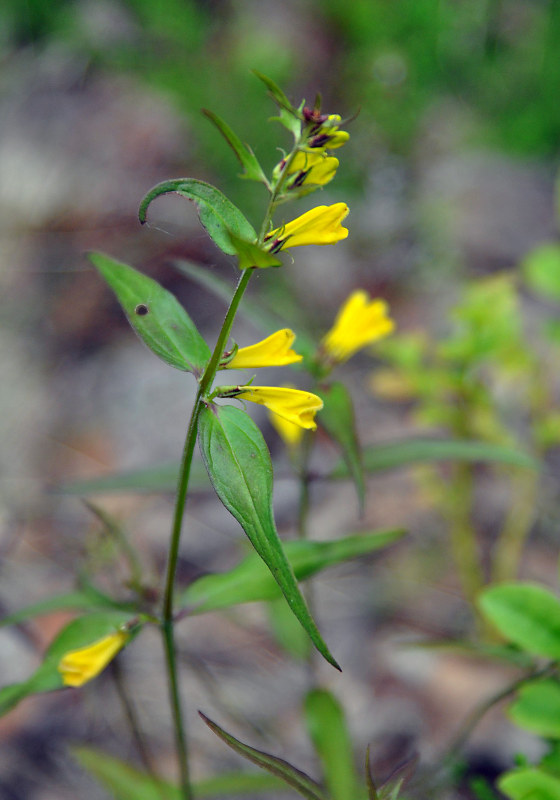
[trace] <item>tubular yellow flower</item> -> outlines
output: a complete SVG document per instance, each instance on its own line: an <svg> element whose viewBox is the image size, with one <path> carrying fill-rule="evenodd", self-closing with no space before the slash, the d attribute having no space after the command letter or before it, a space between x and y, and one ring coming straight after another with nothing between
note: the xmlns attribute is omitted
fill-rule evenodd
<svg viewBox="0 0 560 800"><path fill-rule="evenodd" d="M291 450L295 449L299 444L303 436L303 428L297 424L291 422L274 412L270 411L269 416L270 422L286 445Z"/></svg>
<svg viewBox="0 0 560 800"><path fill-rule="evenodd" d="M343 145L349 140L350 136L348 132L339 130L339 124L341 121L341 116L336 114L328 115L322 115L317 110L313 111L304 108L304 117L308 122L313 123L307 144L311 148L318 150L334 149Z"/></svg>
<svg viewBox="0 0 560 800"><path fill-rule="evenodd" d="M322 341L322 349L331 360L338 362L345 361L361 348L389 334L394 328L394 322L388 315L388 306L383 300L371 300L368 294L362 290L357 290L350 295L339 311L333 327L325 336Z"/></svg>
<svg viewBox="0 0 560 800"><path fill-rule="evenodd" d="M312 244L319 245L332 245L348 236L348 229L342 227L342 222L349 212L348 206L344 203L337 203L330 206L318 206L314 208L281 227L270 232L265 238L265 242L269 242L269 249L271 253L275 253L284 248L308 245Z"/></svg>
<svg viewBox="0 0 560 800"><path fill-rule="evenodd" d="M58 670L62 675L64 684L68 686L78 687L94 678L100 673L125 645L130 634L121 630L116 632L102 638L83 648L71 651L65 654L59 663Z"/></svg>
<svg viewBox="0 0 560 800"><path fill-rule="evenodd" d="M282 329L263 340L251 346L238 349L235 355L224 367L228 369L256 368L274 366L283 366L301 361L303 357L290 348L296 337L291 329Z"/></svg>
<svg viewBox="0 0 560 800"><path fill-rule="evenodd" d="M309 392L285 387L276 387L256 386L239 387L240 391L235 393L235 397L266 406L269 410L285 420L306 429L315 430L316 426L314 419L315 413L323 407L323 402L320 397Z"/></svg>
<svg viewBox="0 0 560 800"><path fill-rule="evenodd" d="M306 185L312 185L323 186L330 182L334 177L339 164L338 159L331 156L326 156L319 153L298 152L292 161L289 170L290 175L296 175L295 179L290 183L290 188L296 188Z"/></svg>

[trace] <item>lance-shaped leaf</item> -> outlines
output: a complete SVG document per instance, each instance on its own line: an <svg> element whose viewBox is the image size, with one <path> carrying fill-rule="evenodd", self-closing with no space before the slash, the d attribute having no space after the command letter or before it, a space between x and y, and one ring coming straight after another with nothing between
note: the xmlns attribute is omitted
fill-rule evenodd
<svg viewBox="0 0 560 800"><path fill-rule="evenodd" d="M0 620L0 627L18 624L27 620L61 610L90 611L106 609L119 609L134 612L133 604L119 603L89 584L82 589L49 597L43 600L18 610Z"/></svg>
<svg viewBox="0 0 560 800"><path fill-rule="evenodd" d="M305 698L304 707L306 726L315 749L321 761L326 785L332 800L345 800L356 797L361 793L354 765L352 743L341 706L329 691L322 689L316 689L309 692Z"/></svg>
<svg viewBox="0 0 560 800"><path fill-rule="evenodd" d="M282 759L251 747L241 742L212 721L201 712L198 713L212 731L237 753L272 774L278 777L308 800L329 800L328 796L320 786L307 775Z"/></svg>
<svg viewBox="0 0 560 800"><path fill-rule="evenodd" d="M100 784L118 800L182 800L183 794L180 788L171 782L159 779L136 768L125 762L97 749L86 747L72 748L72 753L79 763L98 780ZM193 794L198 798L212 797L225 795L245 797L249 794L278 790L285 785L277 777L260 773L249 773L236 772L224 774L193 783Z"/></svg>
<svg viewBox="0 0 560 800"><path fill-rule="evenodd" d="M233 406L216 407L204 408L199 419L199 440L201 452L211 481L222 503L240 523L256 551L270 570L292 610L321 654L336 668L340 669L323 640L301 594L292 569L284 553L274 522L272 508L272 494L273 474L269 451L260 430L245 412Z"/></svg>
<svg viewBox="0 0 560 800"><path fill-rule="evenodd" d="M190 614L197 614L229 607L242 603L273 600L283 596L278 583L260 557L252 553L234 568L225 573L206 575L196 580L177 597L177 605L186 606ZM283 544L283 549L298 581L303 581L329 566L376 551L396 542L406 533L402 530L393 530L362 533L331 541L307 541L299 540L289 541Z"/></svg>
<svg viewBox="0 0 560 800"><path fill-rule="evenodd" d="M151 189L143 199L139 211L140 223L145 224L148 207L155 198L163 194L176 193L195 202L197 206L200 221L216 245L225 253L233 255L237 252L231 241L230 233L245 241L256 241L257 237L256 232L240 210L221 192L214 186L199 180L188 178L181 178L160 183Z"/></svg>
<svg viewBox="0 0 560 800"><path fill-rule="evenodd" d="M479 605L483 613L507 639L530 653L554 659L560 659L560 600L547 589L537 584L517 582L496 585L484 591L479 597Z"/></svg>
<svg viewBox="0 0 560 800"><path fill-rule="evenodd" d="M90 253L89 258L115 293L130 323L138 335L148 347L153 352L165 362L178 369L200 374L210 357L210 350L187 313L174 296L154 280L129 266L101 253Z"/></svg>
<svg viewBox="0 0 560 800"><path fill-rule="evenodd" d="M560 796L560 778L548 774L544 771L534 767L528 767L513 770L506 773L498 779L498 788L511 800L557 800Z"/></svg>
<svg viewBox="0 0 560 800"><path fill-rule="evenodd" d="M542 737L560 739L560 683L555 680L536 681L521 687L515 701L508 707L508 714L511 720L520 726Z"/></svg>
<svg viewBox="0 0 560 800"><path fill-rule="evenodd" d="M402 467L421 462L450 461L496 463L533 469L539 469L539 463L535 458L520 450L511 447L480 441L436 439L421 438L387 442L382 444L371 445L364 448L363 453L364 469L366 473L373 473ZM345 463L338 463L330 474L331 478L343 478L348 476L348 469Z"/></svg>
<svg viewBox="0 0 560 800"><path fill-rule="evenodd" d="M301 128L300 116L297 109L291 103L287 97L274 81L256 70L252 71L265 85L268 88L270 95L280 109L280 117L272 118L277 120L293 134L296 140L299 136Z"/></svg>
<svg viewBox="0 0 560 800"><path fill-rule="evenodd" d="M240 177L261 182L267 185L268 181L256 157L251 149L241 141L241 140L228 124L215 113L207 109L201 109L204 114L217 128L233 151L241 165L244 171Z"/></svg>
<svg viewBox="0 0 560 800"><path fill-rule="evenodd" d="M58 668L61 658L68 652L79 649L118 630L121 626L131 621L134 617L128 612L109 611L90 614L76 619L63 628L53 641L47 650L42 663L32 676L25 681L7 686L0 690L0 716L8 712L28 695L52 691L63 687L63 680Z"/></svg>
<svg viewBox="0 0 560 800"><path fill-rule="evenodd" d="M324 403L323 409L319 412L318 421L341 448L343 457L349 472L353 479L357 493L361 512L363 512L365 497L364 470L361 449L356 430L354 408L351 396L344 384L337 382L320 390L320 395Z"/></svg>

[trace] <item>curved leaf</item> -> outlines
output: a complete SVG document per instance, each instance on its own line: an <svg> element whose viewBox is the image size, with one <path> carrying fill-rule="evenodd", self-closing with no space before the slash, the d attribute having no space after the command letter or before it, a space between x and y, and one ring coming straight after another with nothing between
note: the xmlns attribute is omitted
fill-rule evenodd
<svg viewBox="0 0 560 800"><path fill-rule="evenodd" d="M52 596L10 614L0 620L0 627L15 625L32 618L61 610L84 610L117 609L133 611L132 606L117 602L91 585L84 589Z"/></svg>
<svg viewBox="0 0 560 800"><path fill-rule="evenodd" d="M206 575L194 581L176 600L179 605L186 606L190 614L197 614L229 607L242 603L271 600L281 597L281 590L276 580L257 554L250 554L237 566L225 573ZM358 534L332 541L288 541L283 544L283 549L298 581L303 581L329 566L376 551L391 544L403 537L405 533L402 529Z"/></svg>
<svg viewBox="0 0 560 800"><path fill-rule="evenodd" d="M282 759L251 747L243 743L224 730L199 711L199 714L208 727L232 749L243 757L281 779L308 800L330 800L319 785L304 773Z"/></svg>
<svg viewBox="0 0 560 800"><path fill-rule="evenodd" d="M139 211L139 219L142 224L146 223L147 210L152 201L157 197L164 194L175 193L194 201L197 205L200 222L216 245L224 252L231 255L236 255L237 251L230 238L230 232L240 239L252 242L256 241L257 234L242 212L221 192L215 187L202 181L190 178L181 178L162 182L152 188L142 200Z"/></svg>
<svg viewBox="0 0 560 800"><path fill-rule="evenodd" d="M215 113L207 109L202 109L202 113L215 125L235 154L244 171L241 177L269 184L256 157L250 148L244 144L230 126Z"/></svg>
<svg viewBox="0 0 560 800"><path fill-rule="evenodd" d="M537 584L517 582L493 586L481 593L478 603L483 613L507 639L530 653L555 659L560 659L560 600L548 590Z"/></svg>
<svg viewBox="0 0 560 800"><path fill-rule="evenodd" d="M89 258L115 293L131 325L150 350L167 363L178 369L200 374L210 357L210 350L187 313L174 296L155 281L137 270L102 253L90 253Z"/></svg>
<svg viewBox="0 0 560 800"><path fill-rule="evenodd" d="M259 429L245 412L233 406L214 407L204 407L199 419L199 444L210 479L221 501L241 525L256 551L270 570L292 610L321 654L336 668L340 668L324 642L301 594L292 569L284 553L274 522L272 510L272 487L273 479L272 466L268 449Z"/></svg>

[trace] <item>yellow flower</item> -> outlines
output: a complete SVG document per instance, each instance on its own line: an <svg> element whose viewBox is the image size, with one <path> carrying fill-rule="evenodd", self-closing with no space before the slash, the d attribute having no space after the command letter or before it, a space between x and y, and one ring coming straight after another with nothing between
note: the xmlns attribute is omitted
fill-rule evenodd
<svg viewBox="0 0 560 800"><path fill-rule="evenodd" d="M301 426L289 421L275 412L269 411L269 418L271 423L283 441L290 450L295 449L299 444L303 436L303 430Z"/></svg>
<svg viewBox="0 0 560 800"><path fill-rule="evenodd" d="M371 300L368 294L362 290L357 290L351 294L339 311L333 327L325 336L322 341L322 349L331 360L338 362L345 361L361 348L389 334L394 328L394 322L388 315L388 306L383 300Z"/></svg>
<svg viewBox="0 0 560 800"><path fill-rule="evenodd" d="M312 185L323 186L330 182L334 177L339 164L338 159L330 156L326 156L316 152L312 153L302 152L298 152L292 161L289 170L289 174L296 174L295 179L290 183L290 188L297 188L303 185Z"/></svg>
<svg viewBox="0 0 560 800"><path fill-rule="evenodd" d="M269 410L285 420L306 429L315 430L316 426L314 419L315 413L323 407L323 402L320 397L309 392L285 387L277 387L251 386L239 387L234 396L232 392L228 395L266 406Z"/></svg>
<svg viewBox="0 0 560 800"><path fill-rule="evenodd" d="M68 686L80 686L94 678L100 673L125 645L130 634L121 630L106 636L83 648L67 652L59 662L58 670L62 675L64 684Z"/></svg>
<svg viewBox="0 0 560 800"><path fill-rule="evenodd" d="M291 329L282 329L263 340L251 346L238 349L233 358L223 367L230 369L258 368L272 366L283 366L301 361L303 357L290 348L296 337Z"/></svg>
<svg viewBox="0 0 560 800"><path fill-rule="evenodd" d="M342 226L342 222L349 212L348 206L344 203L337 203L330 206L318 206L314 208L281 227L271 231L265 238L265 242L270 242L269 249L271 253L275 253L284 248L314 244L319 245L332 245L348 236L348 230Z"/></svg>

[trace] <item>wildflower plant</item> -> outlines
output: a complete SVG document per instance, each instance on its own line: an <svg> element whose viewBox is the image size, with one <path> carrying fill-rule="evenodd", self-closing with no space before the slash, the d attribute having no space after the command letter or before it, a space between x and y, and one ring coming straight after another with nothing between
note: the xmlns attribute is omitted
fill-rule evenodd
<svg viewBox="0 0 560 800"><path fill-rule="evenodd" d="M353 397L336 373L340 366L363 348L378 347L395 329L386 302L356 288L343 303L330 328L313 344L298 348L297 332L280 323L259 340L240 348L235 339L235 321L251 278L261 269L280 269L284 252L298 247L335 245L347 237L348 204L317 205L297 217L284 212L284 205L317 191L334 180L339 164L338 151L350 138L339 115L322 112L321 104L294 106L271 80L259 74L279 110L276 119L292 136L291 144L268 176L253 152L215 112L203 112L222 134L241 165L243 178L263 184L269 198L258 230L217 187L192 177L166 180L149 191L140 204L139 219L144 224L152 201L171 192L196 203L200 222L215 245L238 262L239 274L215 343L210 346L178 299L152 278L104 253L90 253L90 261L112 290L137 335L156 356L170 366L193 376L197 388L178 469L168 477L176 492L161 592L146 584L135 548L116 520L92 503L87 503L127 561L126 598L103 591L87 580L74 592L49 599L9 615L1 624L13 624L55 609L72 609L80 613L54 638L37 670L28 678L0 689L0 715L8 712L29 695L61 689L77 690L109 669L117 683L145 771L90 750L76 751L77 756L115 795L126 800L248 794L288 787L309 800L397 800L414 763L413 759L379 788L372 774L369 749L363 757L364 769L357 771L345 713L334 693L319 684L317 665L319 658L337 670L341 667L322 634L310 579L326 567L385 548L402 538L403 530L367 531L327 541L309 540L310 487L316 477L309 468L319 429L337 446L342 458L325 477L329 479L352 478L363 510L366 473L419 460L461 459L519 463L521 457L502 440L494 448L486 442L427 440L363 447L357 436ZM301 705L306 728L322 769L319 782L285 760L239 740L203 715L202 719L223 742L269 775L237 773L202 784L193 784L177 654L178 624L197 615L250 602L267 602L271 627L286 650L307 662L308 687ZM120 652L137 644L148 625L158 630L162 638L179 779L176 784L160 779L148 755L131 704L118 680ZM206 574L181 587L176 579L180 545L188 546L184 518L195 469L193 462L197 442L205 469L218 499L240 525L252 548L227 572ZM251 404L263 405L288 448L299 484L296 541L281 541L272 508L273 466L265 438L249 414ZM451 413L438 392L441 383L458 377L443 368L423 376L422 348L398 341L393 346L393 385L417 381L416 395L424 398L424 409ZM448 341L444 357L472 367L475 353L488 342L476 338L477 302L462 308L472 334ZM267 385L255 376L235 383L235 370L258 370L269 367L287 369L282 385ZM506 361L512 329L507 322L494 333ZM484 411L486 395L475 384L470 408ZM462 372L456 384L469 388ZM289 368L297 365L298 387ZM431 384L422 395L423 377ZM228 385L215 383L226 374ZM499 290L495 299L508 303ZM478 426L467 433L481 434Z"/></svg>

